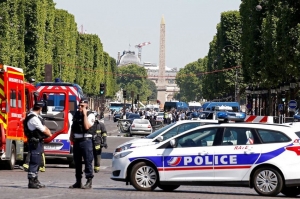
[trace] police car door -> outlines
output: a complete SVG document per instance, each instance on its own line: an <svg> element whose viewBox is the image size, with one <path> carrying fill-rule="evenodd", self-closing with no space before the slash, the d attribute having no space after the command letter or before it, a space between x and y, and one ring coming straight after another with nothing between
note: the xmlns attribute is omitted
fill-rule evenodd
<svg viewBox="0 0 300 199"><path fill-rule="evenodd" d="M195 130L172 139L176 143L174 147L170 145L165 147L163 151L163 163L162 176L161 181L200 181L204 180L209 181L213 181L214 179L213 162L214 150L212 146L217 133L218 129L217 127L211 127L209 128L204 128ZM169 144L169 142L165 144Z"/></svg>
<svg viewBox="0 0 300 199"><path fill-rule="evenodd" d="M223 133L222 140L216 141L219 143L214 147L215 151L214 150L215 155L214 159L215 181L241 181L251 167L258 159L261 153L261 147L259 139L254 130L250 128L244 127L226 127Z"/></svg>

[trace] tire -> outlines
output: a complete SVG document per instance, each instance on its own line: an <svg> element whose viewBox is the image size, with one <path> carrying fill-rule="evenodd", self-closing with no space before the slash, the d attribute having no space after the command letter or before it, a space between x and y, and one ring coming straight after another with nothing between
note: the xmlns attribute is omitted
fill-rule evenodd
<svg viewBox="0 0 300 199"><path fill-rule="evenodd" d="M255 191L260 195L265 196L274 196L278 195L281 191L283 186L283 180L281 175L278 171L278 170L271 167L263 167L256 170L253 176L253 183ZM273 185L272 187L269 185Z"/></svg>
<svg viewBox="0 0 300 199"><path fill-rule="evenodd" d="M281 191L281 193L288 197L295 197L299 195L300 193L300 187L283 187Z"/></svg>
<svg viewBox="0 0 300 199"><path fill-rule="evenodd" d="M139 162L133 166L130 175L130 179L131 183L136 190L143 191L151 191L155 189L157 187L159 179L158 174L155 168L151 165L144 162Z"/></svg>
<svg viewBox="0 0 300 199"><path fill-rule="evenodd" d="M158 185L158 187L164 191L169 192L173 191L181 186L179 185Z"/></svg>
<svg viewBox="0 0 300 199"><path fill-rule="evenodd" d="M15 144L12 143L11 148L11 154L10 159L6 161L6 168L10 170L13 170L15 166L16 162L16 149Z"/></svg>

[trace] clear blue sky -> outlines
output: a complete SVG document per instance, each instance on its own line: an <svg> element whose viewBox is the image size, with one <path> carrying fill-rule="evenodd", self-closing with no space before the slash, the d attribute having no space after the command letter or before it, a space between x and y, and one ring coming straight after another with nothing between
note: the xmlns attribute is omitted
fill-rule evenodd
<svg viewBox="0 0 300 199"><path fill-rule="evenodd" d="M57 9L63 9L74 15L79 31L82 24L86 33L96 34L100 37L105 51L109 53L111 57L117 58L117 51L129 50L129 44L131 44L130 50L137 50L134 45L144 42L151 42L150 45L143 47L142 54L142 62L148 62L159 63L159 51L160 23L162 15L164 15L166 26L166 66L173 68L173 67L182 68L187 64L207 55L209 48L209 44L216 32L216 26L220 21L220 13L225 11L234 10L238 10L241 0L54 0Z"/></svg>

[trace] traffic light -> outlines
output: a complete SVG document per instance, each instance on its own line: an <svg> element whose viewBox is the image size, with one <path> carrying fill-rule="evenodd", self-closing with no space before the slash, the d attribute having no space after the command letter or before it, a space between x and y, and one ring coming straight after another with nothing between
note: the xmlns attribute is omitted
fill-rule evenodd
<svg viewBox="0 0 300 199"><path fill-rule="evenodd" d="M126 96L126 90L123 90L123 97L125 100Z"/></svg>
<svg viewBox="0 0 300 199"><path fill-rule="evenodd" d="M286 94L285 91L281 91L281 98L282 102L285 102L286 95L284 94Z"/></svg>
<svg viewBox="0 0 300 199"><path fill-rule="evenodd" d="M105 91L105 84L104 83L100 83L100 95L104 95Z"/></svg>

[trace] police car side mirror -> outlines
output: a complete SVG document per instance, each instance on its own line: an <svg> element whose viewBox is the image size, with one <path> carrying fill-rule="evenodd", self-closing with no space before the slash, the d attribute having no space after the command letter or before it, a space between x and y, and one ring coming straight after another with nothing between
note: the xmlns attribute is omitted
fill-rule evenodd
<svg viewBox="0 0 300 199"><path fill-rule="evenodd" d="M158 142L162 142L163 140L163 136L159 136L157 139Z"/></svg>
<svg viewBox="0 0 300 199"><path fill-rule="evenodd" d="M173 139L169 141L171 142L170 143L171 147L175 148L177 144L176 145L176 141L177 140Z"/></svg>

